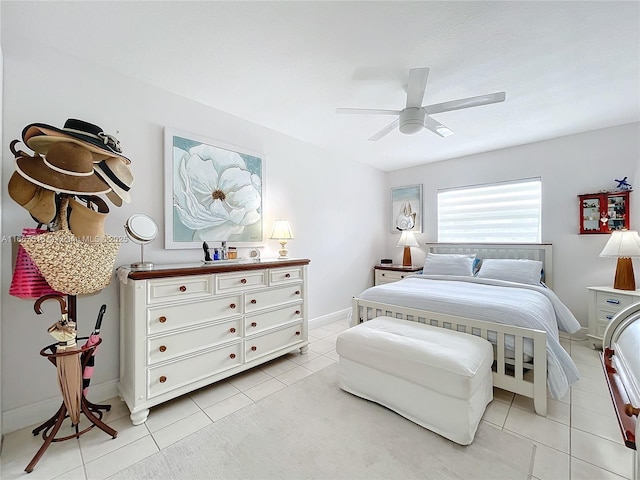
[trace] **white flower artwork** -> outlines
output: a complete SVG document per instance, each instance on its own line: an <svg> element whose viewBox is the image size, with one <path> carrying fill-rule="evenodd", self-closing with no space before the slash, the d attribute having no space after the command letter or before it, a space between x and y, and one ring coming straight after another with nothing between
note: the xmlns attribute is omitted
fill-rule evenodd
<svg viewBox="0 0 640 480"><path fill-rule="evenodd" d="M167 248L196 248L201 246L203 241L259 242L262 240L262 157L223 147L210 141L206 142L192 139L193 135L183 137L175 134L171 136L171 188L172 192L171 219L171 231L167 232L165 241L173 243Z"/></svg>

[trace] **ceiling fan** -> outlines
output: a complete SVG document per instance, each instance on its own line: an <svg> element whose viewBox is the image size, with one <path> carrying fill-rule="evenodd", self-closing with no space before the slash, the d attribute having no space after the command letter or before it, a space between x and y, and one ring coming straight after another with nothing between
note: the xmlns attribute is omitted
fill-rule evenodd
<svg viewBox="0 0 640 480"><path fill-rule="evenodd" d="M398 127L400 132L404 134L415 134L425 128L442 137L451 136L454 132L434 119L429 115L450 111L485 105L504 101L506 97L506 92L499 92L429 105L421 106L423 100L430 68L426 67L409 69L409 81L406 87L407 97L406 107L402 110L364 109L350 108L336 108L336 114L362 114L397 115L398 118L371 137L369 141L376 141Z"/></svg>

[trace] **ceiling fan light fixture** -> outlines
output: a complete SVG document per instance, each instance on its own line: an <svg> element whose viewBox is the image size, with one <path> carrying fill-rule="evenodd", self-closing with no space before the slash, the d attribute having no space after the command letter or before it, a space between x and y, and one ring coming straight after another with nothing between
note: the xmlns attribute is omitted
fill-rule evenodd
<svg viewBox="0 0 640 480"><path fill-rule="evenodd" d="M406 108L400 112L399 119L399 129L402 134L414 134L423 130L425 117L426 114L423 108L415 107L409 107L411 108Z"/></svg>
<svg viewBox="0 0 640 480"><path fill-rule="evenodd" d="M440 126L436 128L436 129L438 133L439 134L443 137L446 137L454 134L455 133L448 128L443 126Z"/></svg>

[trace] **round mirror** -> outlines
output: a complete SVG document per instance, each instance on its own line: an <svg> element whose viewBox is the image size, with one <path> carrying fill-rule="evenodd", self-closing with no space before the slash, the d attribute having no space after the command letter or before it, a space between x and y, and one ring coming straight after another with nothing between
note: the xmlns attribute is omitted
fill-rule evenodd
<svg viewBox="0 0 640 480"><path fill-rule="evenodd" d="M158 231L158 227L153 219L143 214L135 214L128 218L125 226L125 230L129 238L136 243L140 243L142 244L151 242L156 238Z"/></svg>
<svg viewBox="0 0 640 480"><path fill-rule="evenodd" d="M140 262L132 263L130 267L136 270L149 270L153 269L153 262L144 262L144 245L153 241L156 237L158 233L158 227L155 221L149 216L142 214L134 214L128 218L124 226L125 231L129 239L141 246L141 258Z"/></svg>

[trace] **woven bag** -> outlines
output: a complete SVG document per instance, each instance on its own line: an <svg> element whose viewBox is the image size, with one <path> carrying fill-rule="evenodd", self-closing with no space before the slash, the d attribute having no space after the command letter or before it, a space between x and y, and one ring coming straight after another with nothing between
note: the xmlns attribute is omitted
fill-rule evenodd
<svg viewBox="0 0 640 480"><path fill-rule="evenodd" d="M25 250L22 245L18 245L15 266L9 292L9 294L16 297L25 299L38 298L45 295L52 294L60 294L60 292L54 291L46 281L33 261ZM22 237L24 238L42 234L46 234L47 230L34 228L24 228L22 232Z"/></svg>
<svg viewBox="0 0 640 480"><path fill-rule="evenodd" d="M111 281L115 261L120 245L119 240L113 237L105 236L98 241L92 242L86 242L79 239L68 229L67 213L69 201L68 197L63 197L58 217L59 230L31 237L21 239L20 243L31 257L50 286L60 292L73 295L94 293L106 287Z"/></svg>

